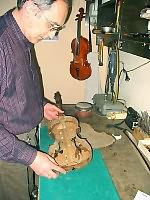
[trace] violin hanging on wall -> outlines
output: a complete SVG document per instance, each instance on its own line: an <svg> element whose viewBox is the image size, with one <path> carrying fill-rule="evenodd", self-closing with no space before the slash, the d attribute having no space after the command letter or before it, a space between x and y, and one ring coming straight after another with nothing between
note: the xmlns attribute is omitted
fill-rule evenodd
<svg viewBox="0 0 150 200"><path fill-rule="evenodd" d="M80 7L79 12L81 14L77 14L77 34L76 38L73 39L71 43L71 47L73 55L73 61L70 62L70 73L72 77L78 80L83 80L88 79L91 75L91 67L90 63L88 63L87 59L87 55L90 51L90 45L88 39L82 36L81 33L81 22L84 17L84 9Z"/></svg>

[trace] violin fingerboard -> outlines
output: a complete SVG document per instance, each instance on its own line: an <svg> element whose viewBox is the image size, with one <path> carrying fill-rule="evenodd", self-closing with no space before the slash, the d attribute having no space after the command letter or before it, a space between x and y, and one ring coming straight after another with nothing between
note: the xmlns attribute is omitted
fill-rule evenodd
<svg viewBox="0 0 150 200"><path fill-rule="evenodd" d="M54 98L57 106L61 109L62 109L62 100L61 95L59 91L58 91L54 94Z"/></svg>

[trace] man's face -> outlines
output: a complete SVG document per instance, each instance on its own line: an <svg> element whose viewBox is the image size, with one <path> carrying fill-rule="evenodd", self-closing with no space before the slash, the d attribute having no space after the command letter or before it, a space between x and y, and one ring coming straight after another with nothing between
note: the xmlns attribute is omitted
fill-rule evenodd
<svg viewBox="0 0 150 200"><path fill-rule="evenodd" d="M24 26L24 33L27 38L30 42L34 44L46 38L51 38L55 35L56 31L62 28L62 26L64 23L67 16L68 11L68 7L66 3L62 0L58 0L52 4L49 9L43 10L42 10L36 5L33 5L32 9L32 10L29 15ZM33 8L35 6L35 11Z"/></svg>

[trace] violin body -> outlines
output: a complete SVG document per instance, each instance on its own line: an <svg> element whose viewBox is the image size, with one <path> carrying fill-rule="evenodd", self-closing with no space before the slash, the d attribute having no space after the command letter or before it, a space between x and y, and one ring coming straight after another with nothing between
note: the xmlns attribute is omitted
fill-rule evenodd
<svg viewBox="0 0 150 200"><path fill-rule="evenodd" d="M48 123L49 133L53 136L55 140L53 144L49 146L49 152L48 150L49 155L53 157L58 164L67 171L80 168L84 166L88 163L89 163L92 157L92 150L91 146L85 138L84 139L78 136L77 132L80 130L77 119L75 117L67 116L63 115L65 116L60 116L59 119L53 120L52 121Z"/></svg>
<svg viewBox="0 0 150 200"><path fill-rule="evenodd" d="M80 44L80 51L78 55L77 51L78 45L77 40L76 38L72 40L71 46L72 52L74 56L74 58L72 62L70 64L70 73L72 76L74 78L78 80L84 80L90 77L91 75L91 66L87 59L87 55L89 52L89 44L88 40L84 37L80 36L79 42Z"/></svg>

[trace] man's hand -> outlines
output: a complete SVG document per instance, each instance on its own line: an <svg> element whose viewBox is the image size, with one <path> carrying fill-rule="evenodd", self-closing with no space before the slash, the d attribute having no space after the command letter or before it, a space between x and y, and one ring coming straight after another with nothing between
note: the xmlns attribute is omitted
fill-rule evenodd
<svg viewBox="0 0 150 200"><path fill-rule="evenodd" d="M52 104L48 103L44 106L44 117L49 120L57 119L59 115L59 114L63 114L65 112L63 111L56 106Z"/></svg>
<svg viewBox="0 0 150 200"><path fill-rule="evenodd" d="M39 151L37 151L37 155L35 159L31 165L30 166L32 169L37 175L46 177L50 179L53 178L53 179L58 177L60 172L65 174L66 173L64 169L57 165L57 164L54 159L47 154Z"/></svg>

